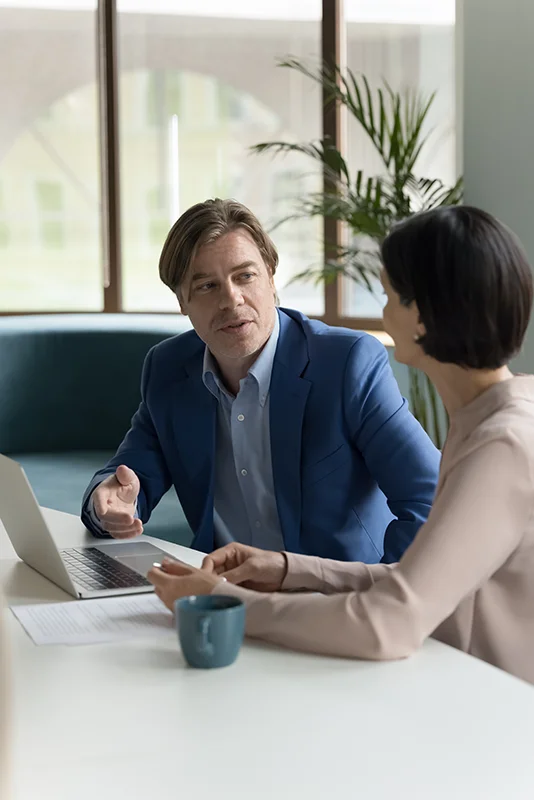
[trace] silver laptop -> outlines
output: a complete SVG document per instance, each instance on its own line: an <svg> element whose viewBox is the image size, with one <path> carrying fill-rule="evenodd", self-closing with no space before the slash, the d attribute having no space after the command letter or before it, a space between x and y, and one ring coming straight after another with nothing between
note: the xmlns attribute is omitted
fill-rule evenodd
<svg viewBox="0 0 534 800"><path fill-rule="evenodd" d="M155 560L159 562L167 553L147 542L131 541L122 543L90 545L63 549L57 547L21 464L0 454L0 518L19 558L34 569L73 596L80 598L89 598L149 592L154 588L146 578L146 574Z"/></svg>

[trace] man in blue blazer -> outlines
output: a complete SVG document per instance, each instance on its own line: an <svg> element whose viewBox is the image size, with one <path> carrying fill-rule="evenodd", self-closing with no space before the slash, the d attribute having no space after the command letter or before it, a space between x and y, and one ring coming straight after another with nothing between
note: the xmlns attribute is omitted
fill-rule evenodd
<svg viewBox="0 0 534 800"><path fill-rule="evenodd" d="M83 499L82 520L95 534L127 539L140 533L163 494L173 485L195 537L192 546L206 552L234 540L260 547L370 563L398 561L429 513L437 480L439 454L408 409L391 372L386 350L375 338L358 331L330 327L293 310L277 308L274 278L278 257L274 245L252 213L238 202L216 200L198 204L184 213L170 231L160 258L160 277L177 295L182 311L190 317L194 330L164 341L149 351L143 368L141 404L115 457L93 478Z"/></svg>

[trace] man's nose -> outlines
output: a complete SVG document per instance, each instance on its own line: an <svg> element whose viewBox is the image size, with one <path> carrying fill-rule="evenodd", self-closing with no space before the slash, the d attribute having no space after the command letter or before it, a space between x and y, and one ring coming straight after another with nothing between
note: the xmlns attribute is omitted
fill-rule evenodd
<svg viewBox="0 0 534 800"><path fill-rule="evenodd" d="M235 283L229 282L224 284L223 284L221 288L219 304L221 309L230 308L235 308L243 303L243 295L239 287Z"/></svg>

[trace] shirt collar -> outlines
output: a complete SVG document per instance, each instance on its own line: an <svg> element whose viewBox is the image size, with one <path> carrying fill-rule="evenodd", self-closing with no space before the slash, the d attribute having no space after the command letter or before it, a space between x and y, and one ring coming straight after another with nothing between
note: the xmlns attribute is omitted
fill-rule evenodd
<svg viewBox="0 0 534 800"><path fill-rule="evenodd" d="M278 311L275 309L275 321L272 333L260 354L247 373L254 378L258 386L260 406L264 406L268 397L274 359L278 342L280 330L280 325ZM222 382L218 364L206 345L204 353L202 378L206 388L218 399L221 392L230 399L234 399Z"/></svg>

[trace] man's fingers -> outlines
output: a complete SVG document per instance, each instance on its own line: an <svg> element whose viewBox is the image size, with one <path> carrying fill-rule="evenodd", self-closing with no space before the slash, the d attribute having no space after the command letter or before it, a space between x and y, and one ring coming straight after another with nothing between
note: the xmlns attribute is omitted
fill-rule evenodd
<svg viewBox="0 0 534 800"><path fill-rule="evenodd" d="M106 523L103 527L107 532L115 538L127 538L132 536L136 536L141 534L143 530L142 522L136 518L131 525L117 525Z"/></svg>
<svg viewBox="0 0 534 800"><path fill-rule="evenodd" d="M134 538L140 535L141 531L134 529L129 529L129 530L118 532L113 533L109 532L111 536L115 539L129 539Z"/></svg>
<svg viewBox="0 0 534 800"><path fill-rule="evenodd" d="M107 499L108 495L101 492L97 489L92 495L94 510L100 520L106 513L108 509Z"/></svg>
<svg viewBox="0 0 534 800"><path fill-rule="evenodd" d="M135 533L136 529L133 525L129 526L117 526L105 525L107 526L102 526L104 531L112 536L118 536L125 535L131 533Z"/></svg>
<svg viewBox="0 0 534 800"><path fill-rule="evenodd" d="M100 520L111 513L120 513L120 509L131 507L130 517L135 510L136 500L139 493L140 483L134 471L124 465L120 465L114 474L107 477L94 491L92 496L95 512Z"/></svg>
<svg viewBox="0 0 534 800"><path fill-rule="evenodd" d="M136 520L133 515L122 512L110 512L100 517L103 527L125 528L133 526Z"/></svg>
<svg viewBox="0 0 534 800"><path fill-rule="evenodd" d="M119 465L115 473L117 480L122 486L128 486L131 484L137 483L138 479L136 473L131 469L125 465Z"/></svg>
<svg viewBox="0 0 534 800"><path fill-rule="evenodd" d="M102 522L102 527L110 533L120 532L124 532L128 530L135 530L138 532L142 532L142 525L141 521L137 519L133 519L128 523L114 522L104 519Z"/></svg>
<svg viewBox="0 0 534 800"><path fill-rule="evenodd" d="M102 522L107 521L116 524L133 524L135 507L135 503L130 505L131 511L125 510L125 505L119 502L114 503L114 498L108 495L103 498L98 494L95 493L93 500L95 513Z"/></svg>

